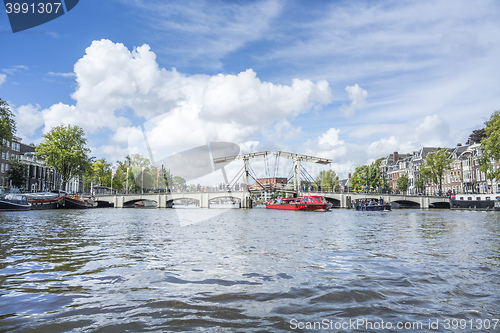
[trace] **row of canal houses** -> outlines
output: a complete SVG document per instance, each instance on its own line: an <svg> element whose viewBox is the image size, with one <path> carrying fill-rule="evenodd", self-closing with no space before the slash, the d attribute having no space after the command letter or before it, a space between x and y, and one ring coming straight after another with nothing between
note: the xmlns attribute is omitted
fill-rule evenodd
<svg viewBox="0 0 500 333"><path fill-rule="evenodd" d="M452 193L500 193L500 180L494 178L493 186L486 177L485 173L480 171L479 158L482 152L478 143L472 142L465 145L458 144L455 148L448 148L452 162L450 166L450 170L445 171L442 184L442 193L445 194L449 191ZM416 182L420 175L420 169L428 154L440 148L435 147L424 147L419 150L412 153L404 154L394 153L389 155L383 159L380 165L380 171L386 187L390 186L393 190L397 191L397 184L398 180L403 174L407 174L409 179L409 185L406 194L415 195L419 194L434 195L439 194L439 189L437 184L427 184L424 192L416 187ZM500 167L496 164L496 168Z"/></svg>
<svg viewBox="0 0 500 333"><path fill-rule="evenodd" d="M27 172L28 179L25 185L20 189L26 192L32 192L55 191L62 189L62 178L60 174L52 168L46 165L44 161L38 158L35 153L35 147L32 143L28 145L21 142L21 139L14 136L12 141L3 140L3 148L0 158L0 193L7 191L12 187L11 181L9 179L8 172L10 168L10 159L14 158L28 165ZM76 177L66 184L65 191L72 193L79 193L83 188L83 183L79 177Z"/></svg>

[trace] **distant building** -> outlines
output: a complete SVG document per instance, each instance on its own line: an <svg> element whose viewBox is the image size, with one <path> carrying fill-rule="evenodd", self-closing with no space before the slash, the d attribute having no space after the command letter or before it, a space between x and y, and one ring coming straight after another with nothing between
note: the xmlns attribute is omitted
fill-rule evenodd
<svg viewBox="0 0 500 333"><path fill-rule="evenodd" d="M450 169L445 171L442 182L442 193L490 193L488 192L500 193L500 179L494 179L492 184L486 177L485 172L480 171L479 159L483 153L478 143L472 143L464 146L459 144L454 148L447 148L451 159ZM399 154L397 151L389 155L380 162L380 174L383 181L383 187L391 186L393 191L397 191L397 181L403 174L407 174L409 179L409 187L407 193L413 195L417 194L438 195L438 184L431 183L426 185L423 193L416 185L419 178L422 165L429 154L437 150L439 148L431 147L424 147L410 154ZM500 164L498 163L493 167L496 169L500 168Z"/></svg>
<svg viewBox="0 0 500 333"><path fill-rule="evenodd" d="M17 137L13 137L13 140L10 142L6 140L3 140L3 149L1 153L0 166L0 188L10 188L10 182L8 174L8 170L10 169L10 158L13 157L19 160L19 157L21 153L21 142L20 144L21 139Z"/></svg>
<svg viewBox="0 0 500 333"><path fill-rule="evenodd" d="M10 166L11 158L14 158L24 163L28 166L27 174L28 178L25 185L20 188L21 191L28 192L58 191L62 189L62 177L55 169L46 165L44 161L36 156L34 144L26 144L22 143L20 138L14 137L11 142L4 140L4 149L1 153L0 160L0 188L5 190L12 188L8 173ZM83 189L83 181L78 177L73 177L66 185L65 191L72 193L80 193Z"/></svg>
<svg viewBox="0 0 500 333"><path fill-rule="evenodd" d="M266 202L270 200L272 192L276 190L280 190L284 189L288 182L287 178L276 177L272 178L264 178L256 179L256 185L249 186L250 191L260 192L261 198L263 200Z"/></svg>
<svg viewBox="0 0 500 333"><path fill-rule="evenodd" d="M287 178L278 178L274 177L276 178L261 178L256 180L256 184L258 185L271 184L282 184L283 186L287 184Z"/></svg>
<svg viewBox="0 0 500 333"><path fill-rule="evenodd" d="M36 154L33 151L20 155L20 161L28 165L28 180L23 190L27 192L57 191L61 189L62 181L61 175L54 169L47 166L43 160L37 158Z"/></svg>

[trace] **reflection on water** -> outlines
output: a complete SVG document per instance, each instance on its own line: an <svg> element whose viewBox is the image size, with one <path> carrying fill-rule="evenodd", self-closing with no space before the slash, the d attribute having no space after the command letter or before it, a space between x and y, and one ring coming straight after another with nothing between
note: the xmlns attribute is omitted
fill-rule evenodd
<svg viewBox="0 0 500 333"><path fill-rule="evenodd" d="M446 320L491 320L500 318L500 214L493 212L475 212L406 210L383 213L340 210L322 213L229 209L225 212L203 209L190 209L179 215L172 209L133 210L105 209L82 211L48 211L0 212L0 331L36 332L99 331L193 331L203 329L215 331L287 331L317 322L333 325L359 320L390 323L406 322L426 324L438 321L439 327L432 330L446 332ZM363 327L345 327L339 331L375 331ZM209 217L213 218L191 225L188 220Z"/></svg>

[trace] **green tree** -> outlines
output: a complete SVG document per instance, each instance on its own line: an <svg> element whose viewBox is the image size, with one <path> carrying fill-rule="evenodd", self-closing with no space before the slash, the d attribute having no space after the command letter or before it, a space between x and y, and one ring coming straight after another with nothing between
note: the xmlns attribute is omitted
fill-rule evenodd
<svg viewBox="0 0 500 333"><path fill-rule="evenodd" d="M442 183L445 171L450 169L452 161L450 154L446 148L441 148L428 154L422 165L421 170L421 176L427 177L431 181L435 184L438 184L439 194L440 196L442 193Z"/></svg>
<svg viewBox="0 0 500 333"><path fill-rule="evenodd" d="M419 190L420 193L424 193L425 192L425 188L428 182L428 178L424 175L420 174L420 176L416 179L415 183L415 187Z"/></svg>
<svg viewBox="0 0 500 333"><path fill-rule="evenodd" d="M126 163L129 167L129 187L131 191L136 192L141 192L145 189L155 187L156 183L156 174L153 178L152 171L153 167L151 164L149 159L137 154L126 157Z"/></svg>
<svg viewBox="0 0 500 333"><path fill-rule="evenodd" d="M351 178L351 188L357 187L358 188L365 188L366 184L369 187L376 187L382 185L382 180L380 174L380 164L381 158L373 163L369 166L365 165L356 167L355 171Z"/></svg>
<svg viewBox="0 0 500 333"><path fill-rule="evenodd" d="M173 176L171 180L173 186L179 187L183 187L186 183L185 179L179 176Z"/></svg>
<svg viewBox="0 0 500 333"><path fill-rule="evenodd" d="M404 173L398 178L397 183L398 190L402 191L403 193L407 191L409 186L409 179L408 174Z"/></svg>
<svg viewBox="0 0 500 333"><path fill-rule="evenodd" d="M133 176L131 179L130 174L130 169L129 165L125 163L127 162L118 161L115 163L117 164L117 168L115 176L113 179L113 188L119 190L120 190L126 193L130 191L130 186L134 181ZM129 185L127 189L127 169L129 169L128 185Z"/></svg>
<svg viewBox="0 0 500 333"><path fill-rule="evenodd" d="M336 171L329 169L331 170L322 170L316 178L314 184L315 182L316 186L321 186L321 187L323 191L328 190L337 190L339 189L339 185L338 178L335 172Z"/></svg>
<svg viewBox="0 0 500 333"><path fill-rule="evenodd" d="M102 158L93 162L87 169L85 173L85 188L89 188L91 182L95 186L99 185L102 186L111 186L111 164Z"/></svg>
<svg viewBox="0 0 500 333"><path fill-rule="evenodd" d="M8 172L7 170L8 178L12 181L12 185L17 188L21 188L25 185L28 180L28 165L22 162L17 160L15 157L11 157L10 160L10 166Z"/></svg>
<svg viewBox="0 0 500 333"><path fill-rule="evenodd" d="M481 144L481 148L483 152L478 161L480 165L480 171L485 172L487 178L490 180L491 186L493 186L493 179L500 179L500 169L495 169L494 165L500 162L500 110L493 113L488 121L486 122L485 135L482 139Z"/></svg>
<svg viewBox="0 0 500 333"><path fill-rule="evenodd" d="M12 138L16 131L16 125L13 114L8 104L4 100L0 99L0 150L4 151L4 140L9 142L12 141Z"/></svg>
<svg viewBox="0 0 500 333"><path fill-rule="evenodd" d="M64 189L69 180L76 176L83 176L85 172L92 162L92 158L89 157L90 149L86 148L87 141L83 129L77 126L67 125L61 125L54 128L48 133L43 136L43 142L36 147L36 151L37 155L44 159L47 165L52 167L62 175L62 185Z"/></svg>
<svg viewBox="0 0 500 333"><path fill-rule="evenodd" d="M481 147L487 154L490 158L497 162L500 161L500 109L491 115L490 120L486 122L485 136L481 142Z"/></svg>
<svg viewBox="0 0 500 333"><path fill-rule="evenodd" d="M500 178L500 169L495 169L494 165L494 159L493 159L488 151L483 151L483 152L478 158L478 162L480 166L480 171L485 173L486 178L490 180L490 186L491 184L490 193L493 189L493 181L495 178L498 179Z"/></svg>

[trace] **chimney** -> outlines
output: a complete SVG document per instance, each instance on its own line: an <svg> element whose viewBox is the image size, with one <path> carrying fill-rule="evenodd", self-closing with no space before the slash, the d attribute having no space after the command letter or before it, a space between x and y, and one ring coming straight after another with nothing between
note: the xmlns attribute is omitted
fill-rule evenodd
<svg viewBox="0 0 500 333"><path fill-rule="evenodd" d="M394 152L393 155L394 162L397 162L399 160L399 156L398 152Z"/></svg>

